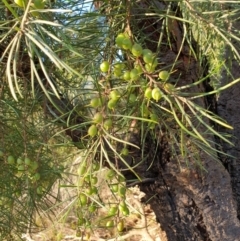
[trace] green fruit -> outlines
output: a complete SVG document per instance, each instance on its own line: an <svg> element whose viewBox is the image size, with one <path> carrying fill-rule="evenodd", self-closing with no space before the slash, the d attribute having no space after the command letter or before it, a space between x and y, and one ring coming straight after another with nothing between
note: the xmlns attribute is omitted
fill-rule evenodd
<svg viewBox="0 0 240 241"><path fill-rule="evenodd" d="M79 217L78 219L78 223L76 223L80 226L84 225L86 223L86 219L82 217Z"/></svg>
<svg viewBox="0 0 240 241"><path fill-rule="evenodd" d="M118 181L121 182L125 182L125 177L121 175L118 176Z"/></svg>
<svg viewBox="0 0 240 241"><path fill-rule="evenodd" d="M32 10L31 15L37 18L40 16L39 12L37 11L33 11ZM35 8L37 7L33 6L34 9L37 9Z"/></svg>
<svg viewBox="0 0 240 241"><path fill-rule="evenodd" d="M125 71L123 75L123 79L127 81L131 79L130 75L130 71L126 70L128 71Z"/></svg>
<svg viewBox="0 0 240 241"><path fill-rule="evenodd" d="M95 114L93 118L93 122L96 123L101 123L103 121L103 117L102 113L99 112Z"/></svg>
<svg viewBox="0 0 240 241"><path fill-rule="evenodd" d="M97 208L96 205L92 204L88 207L89 212L93 213Z"/></svg>
<svg viewBox="0 0 240 241"><path fill-rule="evenodd" d="M19 165L18 168L19 173L20 172L25 171L25 166L23 165Z"/></svg>
<svg viewBox="0 0 240 241"><path fill-rule="evenodd" d="M31 164L31 162L30 158L26 157L24 160L25 165L30 166Z"/></svg>
<svg viewBox="0 0 240 241"><path fill-rule="evenodd" d="M114 206L110 207L110 208L108 212L108 214L112 216L116 214L118 210L118 207L117 206Z"/></svg>
<svg viewBox="0 0 240 241"><path fill-rule="evenodd" d="M35 0L34 3L34 7L37 9L44 9L45 5L45 1L41 0Z"/></svg>
<svg viewBox="0 0 240 241"><path fill-rule="evenodd" d="M113 124L111 119L106 119L103 124L104 128L107 130L111 129L112 128L112 124Z"/></svg>
<svg viewBox="0 0 240 241"><path fill-rule="evenodd" d="M111 99L109 100L107 105L109 109L114 109L116 107L117 101L113 99Z"/></svg>
<svg viewBox="0 0 240 241"><path fill-rule="evenodd" d="M91 125L88 130L88 133L90 137L93 137L97 135L98 131L97 127L95 126L97 125Z"/></svg>
<svg viewBox="0 0 240 241"><path fill-rule="evenodd" d="M110 170L108 171L106 177L107 175L107 179L111 179L109 180L113 179L116 174L114 170Z"/></svg>
<svg viewBox="0 0 240 241"><path fill-rule="evenodd" d="M122 200L119 204L119 207L118 207L121 212L122 212L122 210L126 207L128 206L126 205L125 201Z"/></svg>
<svg viewBox="0 0 240 241"><path fill-rule="evenodd" d="M7 160L8 164L13 165L15 164L15 158L14 157L10 155L10 156L7 157Z"/></svg>
<svg viewBox="0 0 240 241"><path fill-rule="evenodd" d="M150 65L155 67L156 68L158 64L158 62L157 58L154 58L154 61L151 63L149 63Z"/></svg>
<svg viewBox="0 0 240 241"><path fill-rule="evenodd" d="M126 193L126 187L121 186L119 189L119 196L124 198Z"/></svg>
<svg viewBox="0 0 240 241"><path fill-rule="evenodd" d="M117 191L118 193L118 184L111 184L111 188L112 192L116 193Z"/></svg>
<svg viewBox="0 0 240 241"><path fill-rule="evenodd" d="M132 43L130 39L131 38L125 37L122 42L122 46L121 47L126 50L131 49L132 45Z"/></svg>
<svg viewBox="0 0 240 241"><path fill-rule="evenodd" d="M159 78L164 81L167 81L169 79L170 75L168 71L160 71L159 74Z"/></svg>
<svg viewBox="0 0 240 241"><path fill-rule="evenodd" d="M79 201L81 206L85 206L87 204L88 200L87 196L85 194L81 193L79 196Z"/></svg>
<svg viewBox="0 0 240 241"><path fill-rule="evenodd" d="M155 71L155 67L153 65L149 64L145 64L145 68L148 73L153 73Z"/></svg>
<svg viewBox="0 0 240 241"><path fill-rule="evenodd" d="M3 157L4 155L3 151L0 150L0 157Z"/></svg>
<svg viewBox="0 0 240 241"><path fill-rule="evenodd" d="M91 187L86 189L85 188L85 193L90 196L91 195L93 194L93 191Z"/></svg>
<svg viewBox="0 0 240 241"><path fill-rule="evenodd" d="M138 70L138 75L140 75L144 72L143 71L142 67L138 64L137 64L133 67Z"/></svg>
<svg viewBox="0 0 240 241"><path fill-rule="evenodd" d="M98 178L96 177L91 177L90 181L92 185L94 185L98 183Z"/></svg>
<svg viewBox="0 0 240 241"><path fill-rule="evenodd" d="M120 77L122 74L122 70L117 68L115 68L113 72L114 76L116 77Z"/></svg>
<svg viewBox="0 0 240 241"><path fill-rule="evenodd" d="M23 164L23 160L19 157L17 160L17 164L19 165Z"/></svg>
<svg viewBox="0 0 240 241"><path fill-rule="evenodd" d="M110 65L108 61L103 61L100 65L100 70L105 73L109 71Z"/></svg>
<svg viewBox="0 0 240 241"><path fill-rule="evenodd" d="M151 63L153 63L154 59L154 55L151 53L147 53L143 55L143 59L146 64Z"/></svg>
<svg viewBox="0 0 240 241"><path fill-rule="evenodd" d="M39 173L35 173L35 175L33 177L34 180L36 181L40 180L41 176Z"/></svg>
<svg viewBox="0 0 240 241"><path fill-rule="evenodd" d="M111 228L109 227L114 227L114 221L113 220L109 220L106 224L106 227Z"/></svg>
<svg viewBox="0 0 240 241"><path fill-rule="evenodd" d="M124 221L123 220L119 221L119 223L117 225L117 229L120 233L121 232L124 230Z"/></svg>
<svg viewBox="0 0 240 241"><path fill-rule="evenodd" d="M90 102L90 106L92 106L94 108L99 108L97 107L101 106L101 99L99 98L93 98Z"/></svg>
<svg viewBox="0 0 240 241"><path fill-rule="evenodd" d="M38 186L36 191L38 192L36 193L40 195L44 193L43 192L42 186Z"/></svg>
<svg viewBox="0 0 240 241"><path fill-rule="evenodd" d="M36 170L38 167L39 166L37 162L35 161L33 162L31 162L31 168L32 170Z"/></svg>
<svg viewBox="0 0 240 241"><path fill-rule="evenodd" d="M137 97L136 95L131 93L129 96L129 101L130 103L134 103L136 101Z"/></svg>
<svg viewBox="0 0 240 241"><path fill-rule="evenodd" d="M142 54L142 50L143 52L142 46L139 44L135 43L132 47L131 51L134 56L137 57L141 56Z"/></svg>
<svg viewBox="0 0 240 241"><path fill-rule="evenodd" d="M97 194L98 192L98 190L96 186L93 186L92 189L92 194Z"/></svg>
<svg viewBox="0 0 240 241"><path fill-rule="evenodd" d="M22 7L26 7L26 1L24 0L14 0L14 1L18 6L24 8Z"/></svg>
<svg viewBox="0 0 240 241"><path fill-rule="evenodd" d="M152 97L152 90L149 86L145 91L144 95L145 97L146 98L150 100Z"/></svg>
<svg viewBox="0 0 240 241"><path fill-rule="evenodd" d="M84 177L85 182L90 183L90 177L91 179L90 175L88 175Z"/></svg>
<svg viewBox="0 0 240 241"><path fill-rule="evenodd" d="M78 175L81 176L85 174L86 173L86 169L87 169L86 165L83 165L79 166L79 167L77 171Z"/></svg>
<svg viewBox="0 0 240 241"><path fill-rule="evenodd" d="M153 54L151 50L149 49L143 49L142 52L143 55L152 54Z"/></svg>
<svg viewBox="0 0 240 241"><path fill-rule="evenodd" d="M98 163L93 163L92 167L94 171L98 171L100 168L100 164Z"/></svg>
<svg viewBox="0 0 240 241"><path fill-rule="evenodd" d="M125 156L128 156L129 154L129 150L125 147L121 150L121 154Z"/></svg>
<svg viewBox="0 0 240 241"><path fill-rule="evenodd" d="M131 70L130 73L130 79L133 81L138 80L139 76L139 73L137 69L135 68Z"/></svg>
<svg viewBox="0 0 240 241"><path fill-rule="evenodd" d="M119 62L119 63L114 64L114 69L116 69L123 70L125 67L124 63Z"/></svg>
<svg viewBox="0 0 240 241"><path fill-rule="evenodd" d="M121 96L118 90L112 90L109 95L110 99L117 101Z"/></svg>
<svg viewBox="0 0 240 241"><path fill-rule="evenodd" d="M128 207L124 207L122 210L122 214L125 216L128 216L130 212Z"/></svg>
<svg viewBox="0 0 240 241"><path fill-rule="evenodd" d="M157 87L155 87L152 91L152 98L157 101L159 101L161 99L162 95L162 94L159 88Z"/></svg>
<svg viewBox="0 0 240 241"><path fill-rule="evenodd" d="M158 64L158 62L156 58L154 58L152 62L145 64L145 67L146 71L151 73L154 72Z"/></svg>
<svg viewBox="0 0 240 241"><path fill-rule="evenodd" d="M119 33L121 34L118 34L115 40L116 43L118 47L122 48L123 41L125 38L125 34L123 33Z"/></svg>
<svg viewBox="0 0 240 241"><path fill-rule="evenodd" d="M173 92L175 89L174 85L170 84L171 83L167 83L164 85L164 89L169 92Z"/></svg>

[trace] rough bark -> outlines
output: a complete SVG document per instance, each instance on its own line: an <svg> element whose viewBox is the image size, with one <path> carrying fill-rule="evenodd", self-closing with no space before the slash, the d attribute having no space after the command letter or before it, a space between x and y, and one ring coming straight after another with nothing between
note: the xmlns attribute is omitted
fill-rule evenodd
<svg viewBox="0 0 240 241"><path fill-rule="evenodd" d="M227 157L223 158L223 162L231 176L231 180L234 196L237 206L238 219L240 216L240 161L240 113L239 109L240 103L240 83L239 82L221 93L218 99L218 114L228 122L233 128L233 130L227 132L232 136L231 140L234 145L232 146L222 143L222 148L224 152L228 154L233 157ZM225 52L226 62L231 63L231 65L227 65L232 76L229 75L225 69L223 72L221 81L223 86L227 84L234 80L238 79L240 80L240 66L234 55L232 53L230 47L227 47ZM233 23L233 27L228 31L232 31L235 27L239 32L240 28L240 22L238 21ZM240 44L233 41L235 47L240 51ZM225 132L228 130L224 130L220 130Z"/></svg>
<svg viewBox="0 0 240 241"><path fill-rule="evenodd" d="M159 146L159 154L152 167L153 172L152 177L156 176L156 170L159 170L156 182L151 184L144 183L139 187L148 195L144 200L149 200L161 225L165 230L169 240L202 240L220 241L239 240L240 234L240 227L232 192L230 175L221 163L221 159L217 161L203 153L199 149L202 165L206 168L207 172L198 170L193 167L192 169L182 168L184 165L184 159L180 167L178 161L169 155L168 145L167 140L162 140L162 146ZM181 73L179 82L183 84L196 82L203 72L199 63L188 54L189 47L185 45L178 59L181 62L176 67L178 74ZM235 131L236 135L239 131L239 122L235 115L238 111L233 109L238 107L238 91L235 90L236 86L223 94L217 103L221 106L221 116L225 117L229 117L230 123L238 127ZM161 49L161 60L167 65L173 63L179 50L179 45L182 41L181 23L173 20L172 27L169 31L172 35L171 49ZM230 171L235 179L233 179L233 190L237 193L237 186L240 182L236 178L240 163L236 160L230 166L234 167ZM236 147L232 149L228 147L227 151L231 154L235 156L238 151ZM157 36L157 31L149 31L154 26L149 24L150 27L144 29L149 33L153 32ZM198 86L200 92L204 91L203 87ZM209 101L207 99L202 101L203 105ZM159 7L164 7L164 3L159 3ZM154 48L151 41L150 48ZM227 109L223 108L227 102ZM235 145L239 141L235 138ZM140 19L140 25L144 26ZM229 94L232 97L229 102ZM150 171L147 177L151 176ZM232 109L232 114L228 112ZM153 40L155 36L151 36ZM209 106L205 105L206 109ZM156 36L156 43L158 39Z"/></svg>

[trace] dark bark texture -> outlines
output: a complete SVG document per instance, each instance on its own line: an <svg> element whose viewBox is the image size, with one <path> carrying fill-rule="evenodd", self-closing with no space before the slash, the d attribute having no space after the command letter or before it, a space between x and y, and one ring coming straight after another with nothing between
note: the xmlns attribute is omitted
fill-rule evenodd
<svg viewBox="0 0 240 241"><path fill-rule="evenodd" d="M219 115L227 121L233 128L233 130L227 132L232 136L231 141L233 142L234 146L227 145L226 143L222 143L222 147L223 151L234 157L224 157L223 162L231 176L232 190L233 188L234 198L236 202L237 208L238 219L240 219L240 164L240 113L239 109L240 105L240 83L237 83L231 87L221 93L217 102L218 106L217 110ZM239 62L236 61L235 57L232 53L230 47L228 47L225 54L227 62L232 64L229 66L229 70L232 76L227 73L227 71L223 71L221 80L223 85L230 83L232 80L239 79L240 82L240 68ZM240 22L238 21L233 23L232 29L228 30L231 31L234 29L240 31ZM240 46L239 42L233 42L235 47L240 51ZM226 131L227 130L221 130Z"/></svg>
<svg viewBox="0 0 240 241"><path fill-rule="evenodd" d="M219 115L227 120L234 128L233 133L235 137L233 139L235 146L222 145L224 151L236 157L236 159L230 158L227 161L219 156L219 162L203 153L202 150L198 150L203 165L207 172L198 170L196 167L185 167L184 160L180 163L169 154L169 147L168 138L164 136L160 137L160 145L154 147L153 143L149 143L149 152L151 152L151 148L158 148L158 154L155 159L151 168L147 174L147 178L157 176L155 183L146 183L140 184L141 189L148 195L145 198L151 205L163 229L166 231L169 241L186 241L190 240L205 241L235 241L240 240L240 225L237 216L237 206L239 214L240 204L240 179L239 174L240 164L239 160L240 155L239 144L240 125L239 121L240 113L238 109L240 105L239 100L239 85L236 85L222 93L212 109L218 111ZM176 74L181 85L193 83L199 79L204 73L204 68L190 54L189 46L185 44L178 58L179 64L175 65ZM161 49L160 58L166 66L170 65L175 61L183 36L181 22L173 20L170 26L169 31L172 45ZM151 39L158 41L159 34L158 30L162 27L160 22L152 23L156 20L150 17L148 21L139 19L136 19L135 26L146 26L142 31ZM141 1L142 9L148 9L150 4L154 2L155 6L158 5L160 11L166 9L164 2L160 1L147 2ZM199 104L207 108L215 101L215 96L200 100ZM232 59L233 63L232 70L235 78L240 77L239 72L239 65ZM209 86L203 85L189 91L200 92L205 91ZM171 11L175 11L177 16L181 18L181 14L175 5ZM152 40L148 45L152 50L156 50ZM223 84L231 80L225 75L223 78ZM144 167L140 176L144 176L145 172Z"/></svg>

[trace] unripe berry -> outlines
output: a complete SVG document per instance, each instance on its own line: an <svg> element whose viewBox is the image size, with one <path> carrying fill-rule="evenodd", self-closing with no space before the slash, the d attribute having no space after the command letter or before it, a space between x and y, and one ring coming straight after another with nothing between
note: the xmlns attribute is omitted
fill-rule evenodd
<svg viewBox="0 0 240 241"><path fill-rule="evenodd" d="M131 49L132 45L132 44L131 40L127 37L125 37L122 42L122 48L126 50Z"/></svg>
<svg viewBox="0 0 240 241"><path fill-rule="evenodd" d="M143 52L142 46L139 44L135 43L132 47L131 51L134 56L137 57L141 56L142 54L142 50Z"/></svg>
<svg viewBox="0 0 240 241"><path fill-rule="evenodd" d="M108 72L108 71L110 67L110 65L108 61L103 61L100 65L100 70L104 73Z"/></svg>
<svg viewBox="0 0 240 241"><path fill-rule="evenodd" d="M143 55L143 59L146 64L151 63L154 61L154 55L151 53L149 52Z"/></svg>
<svg viewBox="0 0 240 241"><path fill-rule="evenodd" d="M160 71L159 74L159 78L164 81L167 81L168 80L170 75L168 71Z"/></svg>
<svg viewBox="0 0 240 241"><path fill-rule="evenodd" d="M157 87L155 87L152 91L152 98L157 101L161 99L160 98L162 97L162 94L159 88Z"/></svg>
<svg viewBox="0 0 240 241"><path fill-rule="evenodd" d="M131 79L130 75L130 71L126 70L128 71L125 71L123 75L123 79L127 81Z"/></svg>
<svg viewBox="0 0 240 241"><path fill-rule="evenodd" d="M96 126L97 125L91 125L88 130L88 132L89 136L93 137L97 135L98 130Z"/></svg>
<svg viewBox="0 0 240 241"><path fill-rule="evenodd" d="M118 47L122 48L122 44L124 39L125 39L125 34L123 33L119 33L121 34L118 34L115 41Z"/></svg>
<svg viewBox="0 0 240 241"><path fill-rule="evenodd" d="M103 124L104 128L107 130L109 130L112 126L112 120L110 119L106 119Z"/></svg>
<svg viewBox="0 0 240 241"><path fill-rule="evenodd" d="M92 106L94 108L99 108L97 107L101 106L101 99L99 98L93 98L90 102L90 106Z"/></svg>
<svg viewBox="0 0 240 241"><path fill-rule="evenodd" d="M117 101L113 99L111 99L109 100L107 105L109 109L114 109L116 107Z"/></svg>
<svg viewBox="0 0 240 241"><path fill-rule="evenodd" d="M96 123L101 123L103 121L103 117L102 113L99 112L95 114L93 118L93 121Z"/></svg>
<svg viewBox="0 0 240 241"><path fill-rule="evenodd" d="M115 100L115 101L119 99L121 95L120 94L118 90L112 90L110 93L109 97L111 98L109 99Z"/></svg>
<svg viewBox="0 0 240 241"><path fill-rule="evenodd" d="M134 81L138 79L139 78L139 74L138 70L134 68L134 70L133 68L130 72L130 77L132 81Z"/></svg>
<svg viewBox="0 0 240 241"><path fill-rule="evenodd" d="M145 91L144 95L146 98L150 100L152 97L152 90L149 86Z"/></svg>

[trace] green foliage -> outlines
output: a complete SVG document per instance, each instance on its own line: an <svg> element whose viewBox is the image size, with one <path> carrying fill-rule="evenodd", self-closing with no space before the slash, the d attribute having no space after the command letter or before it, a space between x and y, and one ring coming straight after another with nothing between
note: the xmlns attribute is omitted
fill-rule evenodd
<svg viewBox="0 0 240 241"><path fill-rule="evenodd" d="M226 2L192 1L169 2L168 6L156 1L144 1L150 7L130 1L103 1L101 8L90 11L85 8L86 1L43 1L17 1L10 4L4 0L0 4L0 29L0 69L1 73L0 96L0 156L1 164L0 214L5 217L0 221L1 240L14 236L18 236L27 231L33 231L35 214L49 209L57 200L57 194L53 197L51 190L56 180L61 180L61 185L67 188L69 175L78 175L78 180L70 186L76 189L73 208L77 209L78 221L77 234L85 230L89 236L92 228L102 226L115 229L120 235L124 228L124 219L132 212L126 201L126 186L121 172L129 170L140 180L136 168L149 157L148 150L144 149L147 137L153 143L159 142L159 133L164 133L172 150L172 157L196 162L201 168L198 155L192 155L200 149L216 158L220 151L213 139L213 135L230 144L226 135L217 131L213 126L220 125L227 128L231 128L227 123L202 105L200 99L220 92L239 80L235 80L223 87L219 79L224 68L230 73L229 63L225 61L224 51L227 46L231 49L231 54L240 62L239 52L234 41L239 43L239 32L231 28L240 10L238 2L231 4ZM209 72L200 74L195 82L183 82L178 72L179 56L185 52L203 66L206 58L209 64ZM64 166L71 166L73 157L77 150L74 146L82 150L82 160L77 170L64 173ZM112 194L112 199L106 204L99 196L99 189L104 182ZM168 51L175 44L176 55L169 64L164 61ZM93 223L99 208L108 208L108 215ZM204 84L209 78L213 88L211 92L201 91L196 87ZM100 171L106 165L110 168L102 182L98 181Z"/></svg>

